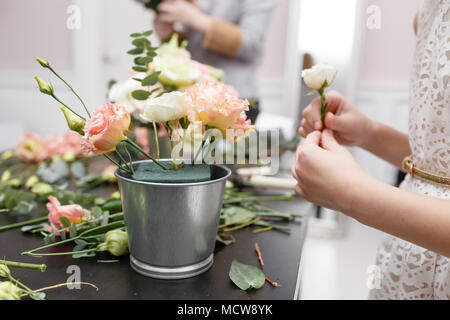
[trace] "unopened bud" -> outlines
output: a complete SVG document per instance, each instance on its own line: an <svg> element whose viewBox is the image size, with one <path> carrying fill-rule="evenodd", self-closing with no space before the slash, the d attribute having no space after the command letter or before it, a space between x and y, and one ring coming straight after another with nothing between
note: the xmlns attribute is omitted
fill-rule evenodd
<svg viewBox="0 0 450 320"><path fill-rule="evenodd" d="M73 112L71 110L64 106L60 106L60 108L63 112L66 119L68 125L71 130L76 132L82 135L84 135L85 120L80 117Z"/></svg>
<svg viewBox="0 0 450 320"><path fill-rule="evenodd" d="M119 229L115 229L110 231L105 234L105 242L101 243L98 247L99 251L109 251L112 255L116 256L120 256L124 255L128 253L128 236L126 232Z"/></svg>
<svg viewBox="0 0 450 320"><path fill-rule="evenodd" d="M14 156L14 152L11 150L7 150L9 151L5 151L1 156L2 161L3 160L7 160L13 158Z"/></svg>
<svg viewBox="0 0 450 320"><path fill-rule="evenodd" d="M38 84L39 88L40 91L45 94L52 95L53 93L53 89L52 85L45 81L41 79L37 76L35 76L35 78Z"/></svg>
<svg viewBox="0 0 450 320"><path fill-rule="evenodd" d="M45 68L49 68L50 65L49 62L41 58L37 57L36 56L36 60L41 66Z"/></svg>
<svg viewBox="0 0 450 320"><path fill-rule="evenodd" d="M9 277L10 273L10 271L8 267L4 264L0 264L0 277L7 278Z"/></svg>
<svg viewBox="0 0 450 320"><path fill-rule="evenodd" d="M34 175L30 177L29 177L26 182L25 185L26 188L29 189L35 185L35 184L39 182L39 177L35 175Z"/></svg>

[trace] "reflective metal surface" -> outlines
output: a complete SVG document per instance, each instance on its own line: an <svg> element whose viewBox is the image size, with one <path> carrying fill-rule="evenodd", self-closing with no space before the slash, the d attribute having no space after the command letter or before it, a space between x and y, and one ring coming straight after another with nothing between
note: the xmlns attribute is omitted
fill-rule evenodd
<svg viewBox="0 0 450 320"><path fill-rule="evenodd" d="M213 165L211 169L212 180L203 182L177 184L144 182L131 179L130 175L116 170L122 200L124 216L128 234L132 268L140 273L151 277L167 279L177 279L190 277L207 270L212 264L212 255L214 250L216 235L225 187L225 183L231 172L228 168L218 165ZM135 168L143 161L133 162Z"/></svg>

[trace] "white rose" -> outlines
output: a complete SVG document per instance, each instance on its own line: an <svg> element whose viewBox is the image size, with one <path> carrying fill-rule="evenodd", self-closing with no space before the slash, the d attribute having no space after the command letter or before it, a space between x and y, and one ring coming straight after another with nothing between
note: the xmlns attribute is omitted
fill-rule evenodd
<svg viewBox="0 0 450 320"><path fill-rule="evenodd" d="M166 93L159 97L147 100L145 104L144 110L141 116L142 119L151 122L165 122L180 119L186 115L185 101L185 94L177 91Z"/></svg>
<svg viewBox="0 0 450 320"><path fill-rule="evenodd" d="M133 113L136 109L135 101L131 95L132 92L136 90L142 89L140 82L139 82L131 78L124 82L114 84L110 89L108 93L108 100L123 106L129 111L127 112Z"/></svg>
<svg viewBox="0 0 450 320"><path fill-rule="evenodd" d="M318 90L322 88L325 82L327 83L327 87L331 85L334 79L336 73L336 69L330 65L318 64L309 69L308 69L302 71L302 76L304 80L306 85L310 88L314 90Z"/></svg>

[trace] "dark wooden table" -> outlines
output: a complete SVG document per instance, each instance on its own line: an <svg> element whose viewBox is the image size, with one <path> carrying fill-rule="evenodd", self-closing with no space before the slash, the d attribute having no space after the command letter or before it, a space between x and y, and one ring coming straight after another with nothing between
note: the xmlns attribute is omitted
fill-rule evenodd
<svg viewBox="0 0 450 320"><path fill-rule="evenodd" d="M263 299L295 299L298 292L300 259L307 226L307 218L305 217L290 223L291 230L290 234L273 231L254 234L250 228L234 232L236 243L228 246L217 245L212 268L203 274L192 278L181 280L160 280L144 277L131 269L128 257L122 257L117 263L98 263L97 259L113 259L109 254L102 253L93 258L74 259L70 256L61 256L36 258L21 255L21 252L43 245L43 240L40 235L24 234L18 229L0 232L0 258L9 260L33 263L45 263L48 267L45 272L15 268L11 268L13 275L31 288L36 289L66 282L73 272L68 273L68 266L75 265L80 268L81 281L95 284L100 291L88 286L70 290L66 286L47 291L47 299L117 299L121 300L132 299L161 299L166 300L179 299L198 300L221 299L240 299L244 300ZM258 260L254 250L255 240L259 244L265 264L263 271L271 280L279 283L282 287L274 288L267 283L259 290L241 291L230 280L228 275L231 263L235 259L242 263L258 266ZM312 214L313 206L305 201L297 198L291 201L265 203L271 208L286 212ZM0 226L19 221L15 213L0 213ZM64 248L71 251L72 245L65 247L61 246L56 249L60 251Z"/></svg>

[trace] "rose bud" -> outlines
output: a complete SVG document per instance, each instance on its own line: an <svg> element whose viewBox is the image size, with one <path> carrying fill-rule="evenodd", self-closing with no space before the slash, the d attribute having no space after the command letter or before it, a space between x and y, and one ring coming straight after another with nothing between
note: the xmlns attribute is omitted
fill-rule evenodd
<svg viewBox="0 0 450 320"><path fill-rule="evenodd" d="M107 232L105 236L106 239L105 242L101 243L98 248L99 251L109 251L112 255L116 256L120 256L124 255L128 253L128 236L126 232L119 229L115 229Z"/></svg>

